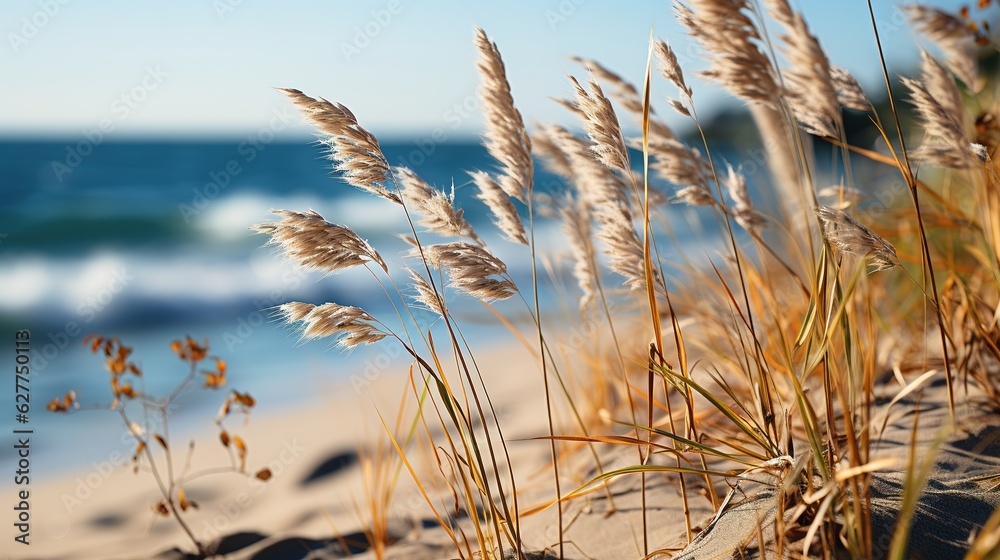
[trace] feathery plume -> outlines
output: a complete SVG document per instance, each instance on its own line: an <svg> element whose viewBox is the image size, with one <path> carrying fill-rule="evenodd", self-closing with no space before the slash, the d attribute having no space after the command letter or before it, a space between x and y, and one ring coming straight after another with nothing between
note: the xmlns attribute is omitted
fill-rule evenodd
<svg viewBox="0 0 1000 560"><path fill-rule="evenodd" d="M315 308L316 305L299 302L289 302L278 307L278 315L280 315L283 321L287 323L292 323L300 321L305 318L305 316Z"/></svg>
<svg viewBox="0 0 1000 560"><path fill-rule="evenodd" d="M422 275L411 269L406 269L416 291L415 300L425 308L441 316L445 316L445 311L442 305L443 293L440 298L438 292L433 289L430 284Z"/></svg>
<svg viewBox="0 0 1000 560"><path fill-rule="evenodd" d="M975 164L976 158L965 135L963 123L961 97L950 74L931 56L922 51L922 82L905 77L902 82L910 91L910 101L917 110L926 133L925 141L913 154L915 158L946 168L965 168Z"/></svg>
<svg viewBox="0 0 1000 560"><path fill-rule="evenodd" d="M899 262L894 248L891 244L871 230L848 215L844 211L818 205L815 210L822 224L826 235L830 242L840 250L845 253L868 259L869 272L874 272L891 269Z"/></svg>
<svg viewBox="0 0 1000 560"><path fill-rule="evenodd" d="M278 315L288 324L302 322L302 337L308 339L322 338L336 335L338 346L349 348L362 344L370 344L378 341L389 335L374 326L375 319L365 311L357 307L328 303L318 306L297 302L291 302L278 307Z"/></svg>
<svg viewBox="0 0 1000 560"><path fill-rule="evenodd" d="M429 265L446 272L451 286L461 293L465 293L486 301L505 299L511 297L516 291L515 285L506 278L492 278L496 276L506 276L506 265L482 247L460 243L446 243L424 246L424 255ZM411 252L411 256L417 255Z"/></svg>
<svg viewBox="0 0 1000 560"><path fill-rule="evenodd" d="M590 142L576 137L561 127L552 126L542 129L564 153L575 171L574 183L583 201L594 217L598 226L596 236L605 246L605 253L611 257L610 269L625 278L624 285L631 289L640 290L645 288L645 276L643 246L635 229L626 186L614 171L596 159Z"/></svg>
<svg viewBox="0 0 1000 560"><path fill-rule="evenodd" d="M643 103L639 93L635 86L616 73L605 67L595 60L578 57L570 57L573 61L579 63L596 78L610 85L611 97L617 101L627 112L642 115Z"/></svg>
<svg viewBox="0 0 1000 560"><path fill-rule="evenodd" d="M650 114L648 122L649 128L648 146L649 152L653 158L651 166L656 173L665 179L677 185L691 185L707 187L707 179L710 169L697 150L693 150L680 141L667 125ZM643 117L642 102L636 89L633 85L593 60L573 58L593 72L594 76L612 85L612 94L627 112L636 118L638 124L642 124ZM673 80L690 98L690 89L685 85L681 71L673 52L662 40L656 44L658 56L667 58L666 64L674 66L667 78ZM642 149L642 140L638 138L630 140L629 145L637 149ZM567 102L573 104L582 118L586 121L588 116L579 109L582 105L578 102ZM688 110L681 105L674 108L684 115ZM615 126L618 120L612 112Z"/></svg>
<svg viewBox="0 0 1000 560"><path fill-rule="evenodd" d="M584 126L593 144L590 148L597 156L600 161L610 168L627 174L630 168L626 148L617 117L610 102L595 79L591 77L589 84L589 92L583 88L575 78L569 76L575 91L576 105L580 111L584 122Z"/></svg>
<svg viewBox="0 0 1000 560"><path fill-rule="evenodd" d="M676 138L650 135L648 142L648 149L652 159L650 166L659 176L675 185L692 187L708 191L711 169L698 150L688 146Z"/></svg>
<svg viewBox="0 0 1000 560"><path fill-rule="evenodd" d="M772 106L780 91L774 70L769 59L760 49L761 37L756 25L747 13L749 8L746 0L690 0L691 9L679 3L674 5L678 20L709 54L710 68L702 73L707 79L717 82L738 97L751 102Z"/></svg>
<svg viewBox="0 0 1000 560"><path fill-rule="evenodd" d="M543 128L532 135L532 147L534 152L542 161L545 168L550 172L571 181L575 175L571 162L566 155L561 149L552 139L548 131Z"/></svg>
<svg viewBox="0 0 1000 560"><path fill-rule="evenodd" d="M687 117L691 117L691 113L685 105L679 101L675 99L669 99L668 102L672 108L680 114Z"/></svg>
<svg viewBox="0 0 1000 560"><path fill-rule="evenodd" d="M962 122L963 108L961 95L951 74L927 52L921 50L922 62L921 66L923 83L931 97L936 100L950 120L960 126Z"/></svg>
<svg viewBox="0 0 1000 560"><path fill-rule="evenodd" d="M278 221L254 225L250 228L259 233L271 236L266 245L278 245L287 258L306 268L311 268L330 273L369 262L374 262L387 272L386 263L375 249L348 227L328 222L319 214L312 210L301 212L286 210L271 210L282 219Z"/></svg>
<svg viewBox="0 0 1000 560"><path fill-rule="evenodd" d="M773 18L786 29L786 34L781 37L784 44L783 51L791 66L783 72L785 78L786 98L795 117L806 132L819 136L837 137L837 124L840 119L840 105L837 93L832 82L830 63L819 42L810 32L804 19L800 14L793 11L786 0L767 0L768 9Z"/></svg>
<svg viewBox="0 0 1000 560"><path fill-rule="evenodd" d="M515 108L501 55L495 43L491 42L484 31L477 26L475 44L480 54L477 66L482 82L478 93L485 116L485 146L492 157L502 164L503 172L498 182L508 195L523 201L533 187L533 161L531 157L531 143L519 111Z"/></svg>
<svg viewBox="0 0 1000 560"><path fill-rule="evenodd" d="M716 201L710 189L703 186L688 186L678 190L673 201L687 204L691 206L707 206L714 205Z"/></svg>
<svg viewBox="0 0 1000 560"><path fill-rule="evenodd" d="M335 162L334 169L341 173L345 181L358 188L397 203L401 202L398 197L380 184L386 179L389 173L389 165L375 136L359 125L353 113L346 107L338 103L333 103L321 98L313 98L296 89L284 88L279 90L288 96L306 118L315 125L320 132L327 136L321 140L330 149L329 158Z"/></svg>
<svg viewBox="0 0 1000 560"><path fill-rule="evenodd" d="M722 182L726 187L734 203L731 213L738 224L750 233L757 233L763 224L763 220L753 209L746 182L745 176L731 165L727 163L727 173Z"/></svg>
<svg viewBox="0 0 1000 560"><path fill-rule="evenodd" d="M976 48L977 34L960 18L937 8L914 4L902 8L917 31L935 43L944 55L945 62L949 69L970 88L975 88L978 77L978 62L976 58Z"/></svg>
<svg viewBox="0 0 1000 560"><path fill-rule="evenodd" d="M834 65L830 67L830 77L838 99L839 103L844 107L862 111L866 111L870 110L872 106L856 78L845 69Z"/></svg>
<svg viewBox="0 0 1000 560"><path fill-rule="evenodd" d="M642 125L644 120L643 109L643 102L635 86L620 76L593 60L575 57L572 59L584 66L594 77L603 81L611 86L611 96L628 114L632 116L637 125ZM655 117L655 109L651 106L648 118L648 125L650 142L676 140L676 136L670 128L663 122ZM576 101L556 100L572 111L583 120L587 118ZM636 143L641 147L641 139L634 139L633 148ZM682 107L679 111L683 113L687 109Z"/></svg>
<svg viewBox="0 0 1000 560"><path fill-rule="evenodd" d="M579 304L580 311L584 313L594 300L597 292L596 285L597 273L594 266L596 260L593 246L591 240L591 214L586 204L567 194L559 208L563 229L569 243L570 250L574 265L573 274L582 293Z"/></svg>
<svg viewBox="0 0 1000 560"><path fill-rule="evenodd" d="M422 216L419 224L425 227L431 232L447 236L464 237L479 243L479 238L472 227L464 217L463 210L454 208L453 199L441 191L432 187L411 170L404 167L396 167L393 174L399 182L403 198L410 207L416 209Z"/></svg>
<svg viewBox="0 0 1000 560"><path fill-rule="evenodd" d="M528 241L522 221L512 201L495 179L486 172L478 171L469 173L480 192L478 198L489 207L493 216L493 222L501 231L506 239L512 242L527 245Z"/></svg>
<svg viewBox="0 0 1000 560"><path fill-rule="evenodd" d="M683 75L683 71L672 48L664 40L657 40L654 44L654 51L659 63L659 68L663 76L670 81L689 99L693 96L691 88L687 86Z"/></svg>
<svg viewBox="0 0 1000 560"><path fill-rule="evenodd" d="M643 103L638 91L632 83L593 60L573 57L574 61L581 63L594 77L603 81L611 86L611 96L635 121L637 125L642 126L644 117L642 109ZM665 145L672 146L680 143L673 131L662 121L656 118L654 109L650 106L648 118L650 153L655 160L677 157L677 154L659 148ZM587 115L582 111L578 102L561 99L555 100L567 108L586 122ZM628 145L641 150L642 138L635 138ZM682 105L674 108L683 114L687 112L686 108ZM670 99L672 105L676 100Z"/></svg>

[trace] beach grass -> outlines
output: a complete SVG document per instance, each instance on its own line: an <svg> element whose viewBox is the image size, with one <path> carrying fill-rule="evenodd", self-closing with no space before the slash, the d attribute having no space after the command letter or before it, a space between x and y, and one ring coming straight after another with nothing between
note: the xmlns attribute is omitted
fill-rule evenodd
<svg viewBox="0 0 1000 560"><path fill-rule="evenodd" d="M519 283L445 192L423 182L413 170L391 166L372 135L346 107L290 89L283 91L319 131L340 178L403 213L409 222L406 287L375 250L347 227L328 223L316 212L276 211L279 220L254 226L291 260L327 273L365 265L399 310L398 327L354 307L293 302L280 307L280 315L306 338L335 337L340 346L399 343L414 360L408 378L416 411L408 422L382 423L399 456L379 460L406 467L460 558L527 557L524 533L537 512L554 509L559 537L549 544L553 556L566 557L566 507L601 492L614 512L613 489L620 478L637 477L642 498L641 547L645 556L671 555L648 540L647 484L666 477L677 485L684 513L685 558L703 558L721 519L749 511L758 516L730 526L724 546L765 557L906 558L917 500L934 466L933 449L918 447L916 413L908 459L873 455L880 432L876 398L887 390L898 399L940 378L946 386L950 422L969 402L968 381L997 401L1000 192L996 173L993 76L978 73L979 57L996 53L981 19L918 6L908 8L912 24L940 50L940 60L924 51L920 76L895 83L882 60L887 105L875 106L854 78L831 62L803 19L785 0L758 2L695 0L676 7L677 17L710 61L701 76L750 106L768 155L769 174L747 178L739 162L715 154L699 119L697 98L668 42L652 38L641 89L592 60L577 59L587 78L569 77L574 96L558 101L572 113L583 136L559 125L542 125L529 132L516 108L499 49L480 28L475 32L485 147L497 162L493 171L468 170L504 241L519 245L531 280ZM482 300L496 322L510 327L535 359L545 399L546 432L535 439L549 446L550 497L527 504L517 488L530 475L511 462L503 425L490 397L490 378L503 375L502 365L478 363L453 309L457 296ZM594 331L572 355L552 349L568 325L540 304L540 267L562 258L576 287L561 290ZM665 259L676 225L666 210L670 204L707 207L723 244L713 256L696 247L680 246L681 266ZM875 548L870 485L878 472L905 468L908 474L890 549ZM688 118L701 141L689 146L653 111L666 83L668 107ZM844 110L866 114L881 140L874 146L851 146L844 125ZM562 192L538 192L533 185L536 159L565 181ZM860 161L896 170L897 182L876 182L852 172ZM609 469L601 460L616 445L634 448L631 465ZM504 317L491 302L515 300L532 328ZM537 236L539 219L561 221L566 238L555 241ZM742 484L762 483L766 499L736 507ZM703 499L718 514L706 527L691 516L690 502ZM443 338L418 328L414 313L436 314ZM885 206L868 203L886 188L904 189L906 195ZM984 558L997 539L981 534L968 557ZM900 103L910 103L918 118L913 130L903 128ZM430 449L436 465L417 465L417 444ZM392 508L391 495L376 480L381 508ZM834 163L820 169L815 154L828 150ZM756 207L765 194L781 202L774 208ZM622 122L628 117L640 133L626 134ZM880 30L873 14L869 32L877 43Z"/></svg>
<svg viewBox="0 0 1000 560"><path fill-rule="evenodd" d="M870 97L847 71L830 62L804 18L785 0L691 0L676 6L676 16L709 63L697 83L690 81L669 43L652 35L640 87L589 58L577 58L580 77L568 76L570 123L526 126L517 107L499 47L482 28L474 31L484 146L496 164L491 170L463 169L493 219L495 231L475 229L446 189L426 183L415 170L391 165L363 118L341 104L291 88L280 90L316 129L339 180L371 195L371 204L406 217L402 269L349 225L332 223L314 210L274 209L275 219L252 227L287 260L325 275L363 267L397 313L378 317L353 302L287 302L273 311L305 339L330 339L345 350L370 345L397 345L410 359L397 378L402 399L396 409L377 409L376 444L360 453L366 493L353 506L373 558L392 558L394 497L403 479L412 482L423 509L449 543L448 558L588 558L587 541L566 537L582 515L627 516L615 503L637 499L637 524L602 529L596 538L620 541L621 558L920 558L922 498L945 482L984 486L981 502L997 505L996 474L955 482L941 475L938 454L965 424L994 425L1000 401L1000 179L994 157L1000 143L995 76L979 63L997 56L986 22L990 7L954 14L918 5L906 9L911 23L937 54L922 51L920 75L896 81L877 52L885 89ZM545 396L530 438L511 436L512 422L491 389L505 377L505 364L482 359L481 341L466 334L472 316L508 333L538 370L532 390ZM750 108L768 169L749 174L747 158L713 145L699 112L702 85L711 84ZM164 429L171 398L192 383L209 349L189 338L174 347L191 371L172 395L157 401L123 383L126 375L141 376L120 341L96 337L89 341L108 358L114 404L130 427L124 404L135 399L162 412ZM163 495L162 511L183 526L201 556L213 552L184 525L188 505L167 437L137 432L136 464L150 471ZM999 512L961 543L970 559L998 558ZM247 473L245 442L221 427L221 443L233 451L232 472L267 480L268 472ZM844 114L864 115L877 135L875 145L850 144ZM708 245L692 245L677 233L689 227L679 210L697 212ZM664 485L675 491L680 516L663 519ZM538 164L561 179L559 189L535 187ZM675 132L656 110L680 113L691 134ZM546 449L543 464L518 462L518 448ZM210 389L225 383L222 360L203 378ZM253 398L234 390L223 407L253 407ZM657 542L650 535L669 523L678 542ZM77 406L71 392L49 407L63 413ZM886 452L882 444L892 430L903 449ZM900 479L895 501L874 496ZM872 10L869 38L877 45L882 32ZM922 401L944 392L937 411Z"/></svg>

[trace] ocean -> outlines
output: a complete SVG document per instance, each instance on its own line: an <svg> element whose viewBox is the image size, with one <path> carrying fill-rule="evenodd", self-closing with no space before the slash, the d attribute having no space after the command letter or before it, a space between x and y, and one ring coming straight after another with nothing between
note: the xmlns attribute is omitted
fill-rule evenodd
<svg viewBox="0 0 1000 560"><path fill-rule="evenodd" d="M0 362L14 366L15 331L31 331L30 425L35 431L32 451L40 468L58 470L101 459L122 446L119 415L103 410L81 410L68 417L45 411L46 402L73 389L83 404L108 404L111 399L102 357L91 354L82 341L89 332L121 338L144 369L144 391L164 395L187 373L184 365L170 351L170 341L189 336L210 341L210 354L228 362L228 387L254 394L260 411L280 411L309 397L343 389L351 372L404 370L408 360L389 341L345 353L326 340L302 342L295 331L276 322L270 308L292 300L357 305L381 319L398 324L392 303L366 270L349 271L332 276L304 272L281 259L249 226L272 218L269 209L316 209L329 221L348 225L376 246L400 280L401 255L408 247L396 236L408 229L399 207L352 188L335 178L321 146L308 141L91 141L85 138L60 141L10 139L0 142L0 334ZM501 240L469 180L467 170L493 170L496 164L476 141L435 144L413 139L382 144L392 164L409 166L431 184L449 192L531 299L527 249ZM193 391L177 400L180 410L170 417L175 434L208 425L224 395L211 391ZM477 302L456 297L455 308L466 335L485 344L514 341L506 329L482 320L484 312ZM543 273L546 312L572 314L574 290L567 271L558 271L555 284ZM568 253L559 225L541 219L535 232L548 257ZM517 324L527 325L526 304L516 298L499 305ZM538 167L536 187L554 193L564 188L559 180ZM1 397L14 422L13 388ZM15 459L10 447L5 445L0 455L4 464ZM433 315L426 313L423 328L435 328Z"/></svg>

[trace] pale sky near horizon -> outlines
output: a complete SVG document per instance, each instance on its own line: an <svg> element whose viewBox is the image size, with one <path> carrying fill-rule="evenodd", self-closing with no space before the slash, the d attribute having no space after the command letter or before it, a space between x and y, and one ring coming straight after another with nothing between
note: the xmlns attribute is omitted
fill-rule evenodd
<svg viewBox="0 0 1000 560"><path fill-rule="evenodd" d="M572 122L571 116L549 99L572 94L565 74L586 75L568 56L577 55L595 59L639 85L645 67L650 29L675 46L689 75L705 63L685 55L689 42L673 18L671 1L615 2L592 0L538 0L447 2L440 0L370 0L351 2L308 0L177 0L170 3L66 0L11 0L0 3L0 63L6 74L0 93L0 136L80 136L105 124L108 137L197 135L235 138L271 126L287 137L311 134L274 87L293 87L346 104L364 126L382 137L421 134L439 127L446 135L475 135L482 125L474 100L477 83L472 26L481 25L500 46L517 106L528 123L543 121ZM800 0L792 4L802 11L834 62L852 71L867 89L880 88L881 77L865 0L826 1ZM911 69L918 57L914 34L905 26L896 1L882 1L875 7L890 65L897 73ZM695 84L695 101L705 115L727 98L716 86ZM662 99L674 89L661 79L654 83L654 99L659 99L662 115L669 112ZM960 1L934 0L931 4L956 10Z"/></svg>

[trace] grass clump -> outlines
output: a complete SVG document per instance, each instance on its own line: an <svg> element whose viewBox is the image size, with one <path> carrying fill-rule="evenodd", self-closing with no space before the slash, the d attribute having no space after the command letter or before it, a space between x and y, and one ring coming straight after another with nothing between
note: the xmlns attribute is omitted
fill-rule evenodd
<svg viewBox="0 0 1000 560"><path fill-rule="evenodd" d="M891 551L874 544L870 485L875 474L904 465L874 451L883 428L876 402L886 391L900 399L934 378L945 381L951 421L978 399L957 386L972 379L986 397L998 402L1000 346L1000 183L994 158L998 144L994 77L978 73L978 55L995 49L980 21L919 5L907 10L915 26L943 52L943 62L923 51L922 75L902 80L922 130L904 131L887 71L888 114L880 112L850 74L830 61L803 18L785 0L747 1L694 0L676 6L677 17L710 60L701 76L749 105L768 154L769 175L751 177L707 142L693 89L668 42L652 39L642 90L593 60L577 59L589 74L585 81L570 77L572 98L559 100L579 121L584 137L557 125L542 125L530 134L517 111L498 46L476 29L486 149L497 162L496 171L471 171L471 177L504 240L519 245L532 273L528 282L514 277L448 195L423 181L415 171L390 165L376 139L344 106L291 89L282 90L317 128L342 179L398 208L409 224L404 270L391 270L376 250L348 227L327 222L316 212L275 211L279 220L254 226L294 262L329 273L365 266L397 307L398 321L375 317L356 307L292 302L279 307L280 316L308 338L333 337L346 348L390 338L414 359L409 379L417 410L402 438L385 426L392 443L460 558L527 557L522 532L532 513L552 506L560 533L552 552L564 557L565 506L597 490L614 509L609 487L622 476L640 477L643 555L669 554L648 542L647 481L669 475L678 486L685 518L686 559L715 551L712 533L727 532L723 553L751 550L763 557L905 558L910 515L924 480L909 477ZM552 485L550 499L524 506L517 486L527 475L515 470L488 389L492 372L482 371L453 311L459 293L479 300L519 337L537 362L545 398ZM540 304L539 264L566 252L575 285L577 318L597 326L571 357L555 350L564 319ZM702 207L723 244L718 256L691 258L692 247L674 247L681 263L668 261L668 247L679 227L672 205ZM666 105L687 118L700 141L689 146L653 109L654 67L677 92ZM867 202L893 186L854 174L854 167L895 169L909 200L878 209ZM861 111L869 117L881 141L872 147L849 144L842 111ZM540 219L561 220L567 249L543 254L537 227ZM540 192L533 186L536 158L564 181L559 192ZM606 446L634 447L634 465L605 469ZM525 333L491 303L510 298L531 323ZM705 500L717 515L698 535L692 500ZM421 471L412 459L418 442L435 451L436 469ZM419 327L415 314L436 314L444 340ZM981 558L994 540L984 528L969 558ZM933 462L915 460L920 444L913 439L910 463L926 478ZM626 135L619 110L639 127L639 135ZM741 502L742 489L756 484L765 489ZM823 149L833 158L828 169L815 163ZM758 205L767 195L779 201L776 208ZM906 148L920 132L925 137L914 151ZM446 507L431 487L453 498Z"/></svg>

